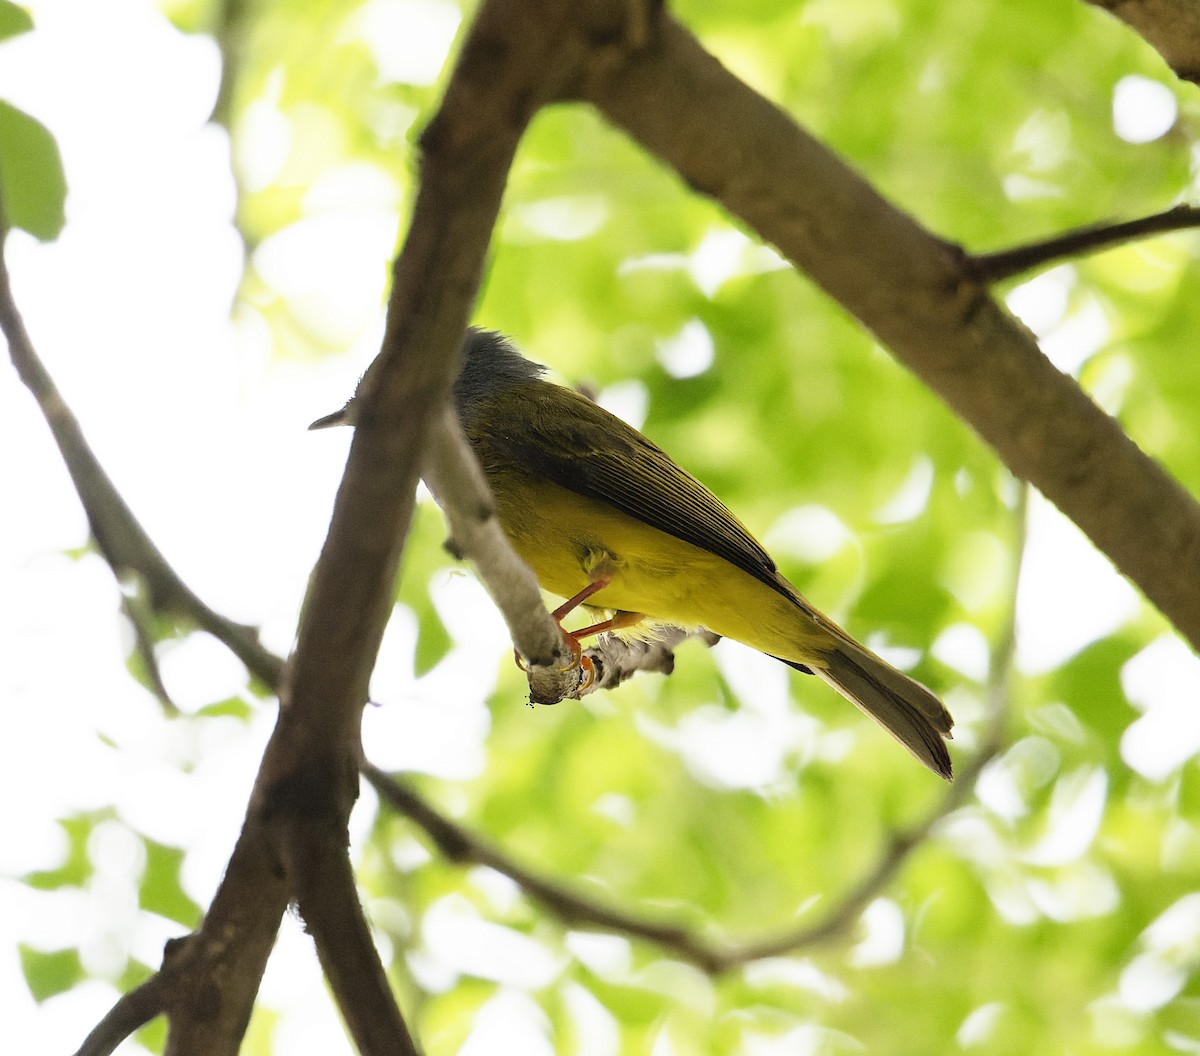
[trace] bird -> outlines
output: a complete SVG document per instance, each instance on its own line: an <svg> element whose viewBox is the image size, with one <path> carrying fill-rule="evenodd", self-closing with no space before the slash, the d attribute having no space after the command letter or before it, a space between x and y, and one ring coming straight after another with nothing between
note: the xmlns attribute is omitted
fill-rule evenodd
<svg viewBox="0 0 1200 1056"><path fill-rule="evenodd" d="M525 357L501 332L471 326L465 335L461 370L452 388L452 399L466 435L495 498L496 514L506 537L546 592L569 600L554 613L556 620L581 603L613 615L567 636L579 657L578 638L612 630L652 637L656 625L703 630L740 642L826 683L878 723L924 765L943 778L952 780L952 765L945 741L952 737L953 717L934 693L875 654L814 607L782 574L761 544L712 491L638 431L579 392L545 380L546 367ZM355 423L356 396L340 410L315 421L309 428Z"/></svg>

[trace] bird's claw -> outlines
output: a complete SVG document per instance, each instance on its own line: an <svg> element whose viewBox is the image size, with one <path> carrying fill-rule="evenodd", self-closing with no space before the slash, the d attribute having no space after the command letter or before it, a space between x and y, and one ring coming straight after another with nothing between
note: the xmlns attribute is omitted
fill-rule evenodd
<svg viewBox="0 0 1200 1056"><path fill-rule="evenodd" d="M578 662L584 677L576 691L580 695L589 690L597 678L595 665L593 661L590 657L581 654Z"/></svg>
<svg viewBox="0 0 1200 1056"><path fill-rule="evenodd" d="M564 633L564 638L568 645L570 653L570 661L558 669L559 672L566 672L578 667L582 674L581 683L576 692L582 693L591 687L596 680L596 672L595 665L591 658L583 654L582 647L577 637L569 633ZM528 674L530 668L528 663L520 651L514 648L514 659L517 667L523 672Z"/></svg>

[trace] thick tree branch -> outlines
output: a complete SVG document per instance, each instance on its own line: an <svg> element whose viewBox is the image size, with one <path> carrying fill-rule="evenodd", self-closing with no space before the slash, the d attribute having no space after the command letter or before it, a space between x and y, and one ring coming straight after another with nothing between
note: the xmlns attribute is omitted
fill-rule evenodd
<svg viewBox="0 0 1200 1056"><path fill-rule="evenodd" d="M691 185L717 199L780 250L861 321L992 446L1015 475L1032 483L1070 517L1196 648L1200 638L1200 505L1038 350L1034 337L989 297L960 251L934 236L883 199L859 174L726 70L682 27L665 16L649 46L596 60L581 88L584 97L680 172Z"/></svg>
<svg viewBox="0 0 1200 1056"><path fill-rule="evenodd" d="M171 979L165 1006L169 1027L165 1056L190 1056L199 1052L211 1056L234 1056L239 1051L265 967L289 898L287 880L268 833L252 807L246 819L222 881L198 931L168 944L162 971ZM261 769L251 803L260 802L264 773Z"/></svg>
<svg viewBox="0 0 1200 1056"><path fill-rule="evenodd" d="M1104 9L1129 26L1142 37L1156 50L1171 69L1182 79L1200 83L1200 6L1193 0L1086 0L1090 4Z"/></svg>
<svg viewBox="0 0 1200 1056"><path fill-rule="evenodd" d="M1024 273L1083 254L1100 251L1143 238L1149 235L1200 227L1200 207L1181 205L1160 213L1125 222L1095 225L1068 232L1037 242L1000 251L972 255L967 265L979 281L992 283L1015 277Z"/></svg>
<svg viewBox="0 0 1200 1056"><path fill-rule="evenodd" d="M412 1046L364 926L351 925L344 936L334 934L358 914L346 853L346 823L357 791L358 733L369 677L392 604L392 588L413 508L417 480L425 459L425 439L446 401L514 151L530 117L557 89L565 67L554 24L532 32L538 13L518 4L505 18L481 13L467 39L438 113L423 135L420 187L409 232L395 266L383 346L359 388L355 433L326 542L316 568L282 690L280 721L264 761L264 799L258 810L272 823L302 916L318 925L323 964L336 975L334 993L364 1053L407 1052ZM337 859L323 883L311 873L321 853ZM331 907L324 896L340 891L343 903Z"/></svg>

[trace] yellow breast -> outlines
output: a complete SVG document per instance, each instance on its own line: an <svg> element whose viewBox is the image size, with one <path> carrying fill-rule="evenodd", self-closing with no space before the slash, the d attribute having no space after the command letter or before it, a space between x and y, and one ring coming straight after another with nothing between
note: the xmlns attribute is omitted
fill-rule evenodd
<svg viewBox="0 0 1200 1056"><path fill-rule="evenodd" d="M652 621L690 628L702 627L783 659L823 666L822 656L833 643L828 632L811 619L793 600L720 557L641 522L610 505L520 472L509 471L493 483L501 523L515 550L531 568L543 588L566 599L601 577L611 581L587 603L599 608L642 613Z"/></svg>

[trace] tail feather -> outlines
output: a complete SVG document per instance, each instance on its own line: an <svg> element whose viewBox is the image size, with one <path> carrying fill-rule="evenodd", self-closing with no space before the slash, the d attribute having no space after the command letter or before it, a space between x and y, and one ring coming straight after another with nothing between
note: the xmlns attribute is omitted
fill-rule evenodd
<svg viewBox="0 0 1200 1056"><path fill-rule="evenodd" d="M929 690L856 643L846 640L827 657L827 667L812 666L813 672L879 723L920 761L948 781L952 778L952 765L944 740L952 737L953 718L938 698Z"/></svg>

